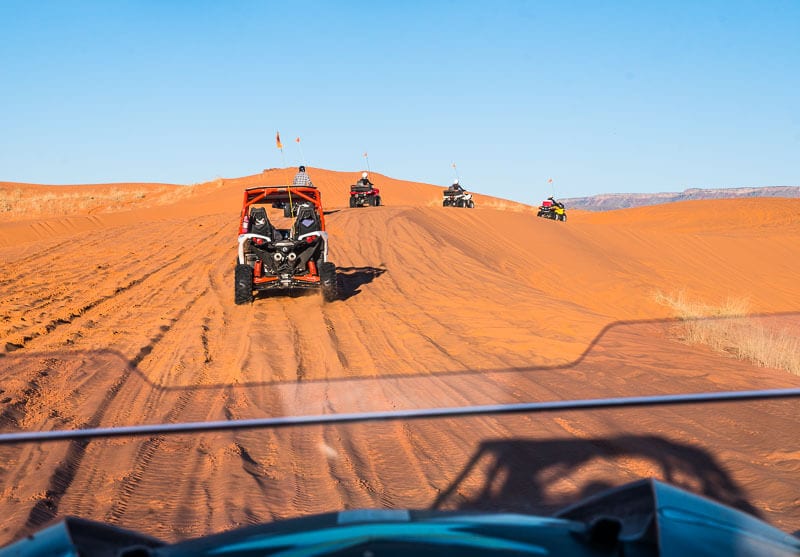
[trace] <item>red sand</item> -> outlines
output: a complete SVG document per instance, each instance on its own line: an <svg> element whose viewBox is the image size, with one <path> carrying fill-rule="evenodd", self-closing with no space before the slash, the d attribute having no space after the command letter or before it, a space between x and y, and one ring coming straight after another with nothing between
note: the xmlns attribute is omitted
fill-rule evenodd
<svg viewBox="0 0 800 557"><path fill-rule="evenodd" d="M244 186L289 182L294 169L274 169L258 175L191 186L147 185L72 186L69 190L0 183L49 204L0 219L0 427L3 432L513 402L799 386L800 378L784 371L761 368L674 339L672 311L656 302L655 293L678 293L711 304L746 298L751 311L797 326L800 307L800 200L766 199L699 201L595 214L570 211L567 224L535 218L535 208L476 194L477 209L441 208L441 188L372 174L385 207L347 209L347 189L359 175L309 168L329 212L330 258L338 265L344 299L325 305L319 296L260 296L249 306L233 305L233 272L238 212ZM757 513L786 531L800 529L800 458L797 401L772 402L307 428L0 447L0 543L17 538L62 515L81 515L175 540L257 522L345 508L499 508L545 512L607 486L651 475ZM111 187L139 192L110 208L78 202L65 194L107 195Z"/></svg>

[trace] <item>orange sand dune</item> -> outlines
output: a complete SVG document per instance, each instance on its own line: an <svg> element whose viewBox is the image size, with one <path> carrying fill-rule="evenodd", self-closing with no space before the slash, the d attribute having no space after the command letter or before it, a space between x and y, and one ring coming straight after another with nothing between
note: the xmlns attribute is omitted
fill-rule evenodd
<svg viewBox="0 0 800 557"><path fill-rule="evenodd" d="M535 208L476 194L476 209L441 208L441 187L371 175L383 195L384 207L349 209L347 188L360 174L308 169L328 208L331 260L337 263L341 298L325 305L319 296L257 296L252 306L233 305L233 274L239 206L244 186L289 183L295 169L272 169L258 175L164 188L100 212L77 205L71 214L0 220L0 428L3 432L584 398L800 386L800 377L776 369L762 368L677 340L680 328L656 295L680 292L709 304L743 298L764 323L798 324L800 312L800 244L797 240L800 204L769 199L702 201L602 213L570 212L567 224L535 218ZM549 512L581 495L644 476L656 476L759 515L788 531L800 529L800 460L796 401L771 402L305 428L0 447L0 542L18 538L59 516L74 513L174 540L251 523L346 507L481 508ZM38 188L15 185L29 196L44 195Z"/></svg>
<svg viewBox="0 0 800 557"><path fill-rule="evenodd" d="M712 231L732 233L739 229L743 229L745 235L752 235L753 231L761 229L770 230L781 228L784 232L796 234L800 228L800 198L740 198L735 199L695 200L606 212L582 213L584 221L599 223L623 223L636 224L644 227L683 230L690 233L708 233Z"/></svg>
<svg viewBox="0 0 800 557"><path fill-rule="evenodd" d="M134 207L146 207L170 202L181 197L187 188L171 184L135 183L50 186L9 182L0 182L0 222L67 215L90 214L101 212L116 212Z"/></svg>
<svg viewBox="0 0 800 557"><path fill-rule="evenodd" d="M171 219L178 215L182 218L240 211L243 188L259 185L276 185L291 184L296 168L266 169L263 173L239 178L222 178L189 186L130 183L77 186L47 186L4 182L0 182L0 223L4 224L0 229L0 246L9 246L97 228L105 228L138 222L142 219ZM371 172L371 178L381 190L383 203L389 205L441 206L441 188L425 184L398 180ZM326 207L347 207L349 187L360 178L360 172L344 173L308 167L315 185L323 192ZM524 204L475 194L476 203L520 211L532 210Z"/></svg>

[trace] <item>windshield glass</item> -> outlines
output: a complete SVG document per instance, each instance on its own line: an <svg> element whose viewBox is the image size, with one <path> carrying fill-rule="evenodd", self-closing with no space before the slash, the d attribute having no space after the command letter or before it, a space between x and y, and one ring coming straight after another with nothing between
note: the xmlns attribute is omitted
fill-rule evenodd
<svg viewBox="0 0 800 557"><path fill-rule="evenodd" d="M721 101L714 113L698 90L670 90L652 106L643 99L669 82L658 67L700 78L637 31L617 42L599 33L610 14L593 10L564 13L514 1L496 22L479 3L468 3L457 17L471 33L438 36L446 10L436 2L430 11L392 26L393 11L379 13L366 35L354 39L350 23L322 6L310 29L326 38L309 73L278 59L264 35L276 18L260 9L245 17L219 3L182 23L178 8L140 6L152 19L130 26L98 5L94 17L58 36L83 37L87 29L103 30L111 54L65 45L63 57L99 80L95 65L128 75L119 87L153 92L169 107L167 116L102 80L66 81L77 100L84 87L102 92L85 123L96 134L87 151L131 134L140 141L130 152L169 151L184 175L172 179L124 171L125 160L75 151L47 163L57 174L1 175L0 181L0 434L614 398L800 388L800 199L789 190L720 199L660 199L658 192L706 182L716 136L732 133L726 117L739 110ZM0 547L70 514L130 529L170 542L255 524L345 509L393 509L513 511L548 516L584 497L649 476L750 513L787 532L800 531L800 420L795 399L484 415L39 442L0 443ZM243 192L255 186L291 185L303 163L323 202L305 235L296 221L297 200L243 207ZM708 24L721 44L694 44L698 65L726 58L729 33L753 31L741 14L722 13ZM35 41L37 12L11 2L0 9L21 21L14 52L25 42L29 65L62 51ZM537 58L546 45L529 43L548 21L588 48L568 51L557 65ZM72 108L36 95L18 109L31 121L48 120L58 129ZM357 92L354 59L366 50L364 64L376 70L357 109L337 99ZM756 151L765 186L792 175L767 172L785 160L779 148ZM87 139L34 140L14 126L27 153L64 149ZM699 120L712 138L676 144L675 123ZM434 64L419 51L403 56L414 22L422 24ZM606 206L618 178L649 192ZM41 91L50 81L29 68L18 76L20 88ZM367 169L377 191L355 202L350 189ZM441 55L467 47L451 84ZM219 19L234 23L259 56L244 53ZM787 35L777 12L762 16L776 27L769 48L778 48ZM537 67L554 71L553 88L527 80ZM798 114L779 87L764 103ZM285 117L258 112L268 94L284 86L286 94L267 102ZM168 51L171 72L159 65L148 37ZM73 172L81 155L106 178ZM608 156L644 143L652 147L603 162L593 147ZM784 72L798 59L796 47L773 62ZM130 57L119 71L113 58L140 48L146 60ZM444 193L456 177L469 193L461 198ZM505 155L485 140L525 144ZM613 71L618 77L587 89L591 77ZM277 7L287 28L306 20ZM721 173L716 187L749 183ZM272 229L253 233L262 208ZM436 153L408 152L416 137ZM351 7L345 12L366 26L371 19ZM636 45L655 56L649 62L631 53ZM310 130L277 136L278 125ZM690 180L672 172L680 164L692 169ZM553 130L529 138L542 120ZM771 51L766 46L752 56L763 61ZM736 143L726 160L743 158ZM549 179L553 166L570 178ZM486 47L501 68L480 56ZM205 56L184 58L195 45ZM719 80L737 75L725 65ZM135 113L115 124L126 106ZM594 73L582 74L586 55ZM671 11L652 18L681 19ZM698 27L683 21L690 38ZM368 139L377 150L361 154Z"/></svg>

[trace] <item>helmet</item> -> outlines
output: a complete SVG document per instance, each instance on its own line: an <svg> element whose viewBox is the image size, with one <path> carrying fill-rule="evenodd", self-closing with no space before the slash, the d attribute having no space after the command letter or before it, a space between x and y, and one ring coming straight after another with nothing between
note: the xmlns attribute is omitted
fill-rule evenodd
<svg viewBox="0 0 800 557"><path fill-rule="evenodd" d="M453 185L457 185L459 184L459 180L457 179L455 179L453 183Z"/></svg>
<svg viewBox="0 0 800 557"><path fill-rule="evenodd" d="M366 172L362 172L362 178L366 179L368 177L368 173Z"/></svg>
<svg viewBox="0 0 800 557"><path fill-rule="evenodd" d="M305 172L306 170L305 166L301 165L300 167L299 165L299 171L301 172Z"/></svg>

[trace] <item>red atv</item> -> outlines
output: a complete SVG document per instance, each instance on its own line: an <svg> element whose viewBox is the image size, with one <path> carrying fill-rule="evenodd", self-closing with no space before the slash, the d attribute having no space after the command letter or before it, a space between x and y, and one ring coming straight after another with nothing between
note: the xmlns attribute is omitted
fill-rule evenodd
<svg viewBox="0 0 800 557"><path fill-rule="evenodd" d="M381 204L380 190L372 185L367 185L355 184L350 186L350 207L376 206L380 206Z"/></svg>
<svg viewBox="0 0 800 557"><path fill-rule="evenodd" d="M253 291L308 289L320 289L326 301L334 301L337 297L336 266L328 260L328 235L325 229L324 214L321 203L321 193L314 187L258 186L245 189L240 219L238 245L238 256L235 269L235 304L245 304L253 301Z"/></svg>

